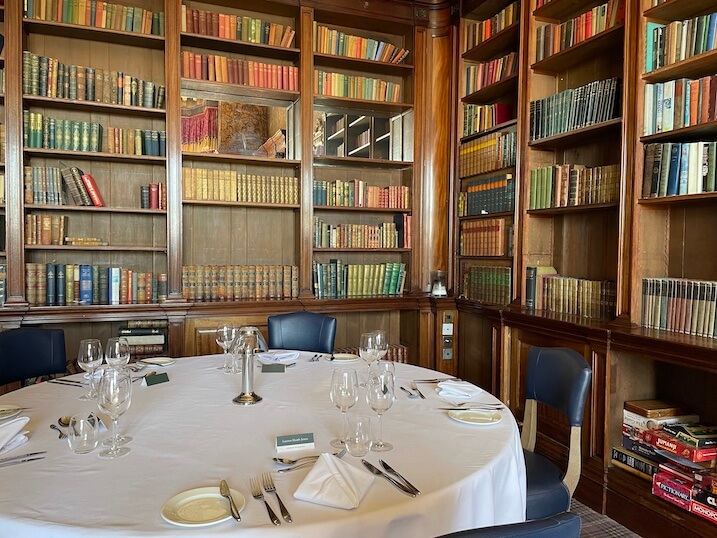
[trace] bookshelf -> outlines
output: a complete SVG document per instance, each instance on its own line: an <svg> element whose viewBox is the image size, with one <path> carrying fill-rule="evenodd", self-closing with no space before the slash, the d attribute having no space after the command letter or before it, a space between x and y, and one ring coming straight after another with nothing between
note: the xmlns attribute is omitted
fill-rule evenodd
<svg viewBox="0 0 717 538"><path fill-rule="evenodd" d="M5 111L5 69L4 52L0 48L0 306L4 305L6 293L7 264L6 253L6 240L7 232L6 228L5 201L6 196L5 191L6 176L5 171L5 134L6 130ZM0 7L0 34L5 35L4 12L4 5Z"/></svg>

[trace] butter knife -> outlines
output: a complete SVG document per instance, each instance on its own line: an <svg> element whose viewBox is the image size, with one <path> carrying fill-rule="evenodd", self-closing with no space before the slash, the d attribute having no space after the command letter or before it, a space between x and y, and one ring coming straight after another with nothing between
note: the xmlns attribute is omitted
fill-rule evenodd
<svg viewBox="0 0 717 538"><path fill-rule="evenodd" d="M372 473L378 476L381 476L389 481L393 485L398 489L404 493L412 497L416 497L417 494L412 490L392 477L388 475L364 459L362 459L362 464Z"/></svg>
<svg viewBox="0 0 717 538"><path fill-rule="evenodd" d="M44 459L46 457L42 456L38 456L40 457L34 457L21 459L0 463L0 468L6 467L14 465L32 461Z"/></svg>
<svg viewBox="0 0 717 538"><path fill-rule="evenodd" d="M421 495L421 492L403 476L394 469L387 463L381 459L378 461L385 471L394 475L401 479L405 484L409 488L417 495Z"/></svg>
<svg viewBox="0 0 717 538"><path fill-rule="evenodd" d="M238 509L234 501L229 488L227 481L223 479L220 483L220 494L224 497L228 499L230 504L230 509L232 517L241 523L241 517Z"/></svg>
<svg viewBox="0 0 717 538"><path fill-rule="evenodd" d="M0 464L8 462L25 458L29 458L35 456L46 454L46 451L41 451L39 452L29 453L0 459Z"/></svg>

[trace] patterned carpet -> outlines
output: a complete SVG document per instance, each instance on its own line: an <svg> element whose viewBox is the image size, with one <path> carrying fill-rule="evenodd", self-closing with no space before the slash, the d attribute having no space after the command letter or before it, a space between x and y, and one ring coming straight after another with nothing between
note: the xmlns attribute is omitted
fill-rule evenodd
<svg viewBox="0 0 717 538"><path fill-rule="evenodd" d="M640 538L638 534L634 533L608 517L595 511L573 499L571 505L571 511L581 517L582 523L581 538L601 538L605 537L614 538Z"/></svg>

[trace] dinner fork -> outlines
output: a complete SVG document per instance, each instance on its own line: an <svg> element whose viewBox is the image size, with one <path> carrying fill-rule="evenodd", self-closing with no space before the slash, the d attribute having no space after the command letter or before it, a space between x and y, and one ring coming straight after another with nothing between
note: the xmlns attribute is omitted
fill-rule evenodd
<svg viewBox="0 0 717 538"><path fill-rule="evenodd" d="M270 519L274 525L280 525L281 522L276 515L268 503L264 498L260 484L258 478L250 478L250 487L252 495L255 499L263 501L265 505Z"/></svg>
<svg viewBox="0 0 717 538"><path fill-rule="evenodd" d="M277 499L283 519L288 522L292 522L291 516L281 499L277 491L272 477L270 473L262 473L262 481L264 489L267 493L274 493Z"/></svg>

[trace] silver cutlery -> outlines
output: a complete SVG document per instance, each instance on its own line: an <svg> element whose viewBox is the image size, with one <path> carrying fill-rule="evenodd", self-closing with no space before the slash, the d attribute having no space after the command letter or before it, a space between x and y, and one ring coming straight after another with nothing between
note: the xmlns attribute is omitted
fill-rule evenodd
<svg viewBox="0 0 717 538"><path fill-rule="evenodd" d="M410 482L403 476L394 469L387 463L384 460L380 459L379 462L381 466L385 471L394 475L401 479L405 484L408 487L413 490L416 495L420 495L421 492Z"/></svg>
<svg viewBox="0 0 717 538"><path fill-rule="evenodd" d="M40 456L38 457L34 457L21 459L10 461L8 461L0 463L0 468L7 467L27 462L45 459L45 456Z"/></svg>
<svg viewBox="0 0 717 538"><path fill-rule="evenodd" d="M274 462L286 465L293 465L300 462L304 460L314 460L318 459L321 455L313 455L309 456L306 456L294 459L287 458L273 457L272 459ZM338 456L339 452L333 454L334 456Z"/></svg>
<svg viewBox="0 0 717 538"><path fill-rule="evenodd" d="M59 437L57 438L62 439L67 438L67 434L62 430L55 424L54 423L49 425L50 428L59 432Z"/></svg>
<svg viewBox="0 0 717 538"><path fill-rule="evenodd" d="M413 381L413 383L438 383L444 381L461 381L461 379L456 377L444 377L444 378L422 379L418 379Z"/></svg>
<svg viewBox="0 0 717 538"><path fill-rule="evenodd" d="M417 398L418 396L418 395L413 393L404 387L402 386L399 387L399 388L408 395L409 398Z"/></svg>
<svg viewBox="0 0 717 538"><path fill-rule="evenodd" d="M16 460L27 458L44 454L46 454L46 451L41 451L39 452L30 453L8 457L7 457L0 459L0 464L1 464L9 462Z"/></svg>
<svg viewBox="0 0 717 538"><path fill-rule="evenodd" d="M281 499L276 489L273 479L269 473L262 473L262 481L264 489L267 493L274 493L277 499L283 519L288 522L292 522L291 516Z"/></svg>
<svg viewBox="0 0 717 538"><path fill-rule="evenodd" d="M485 402L487 403L477 402L457 402L451 401L445 400L450 406L457 407L485 408L488 409L501 409L504 407L502 403L493 403Z"/></svg>
<svg viewBox="0 0 717 538"><path fill-rule="evenodd" d="M416 497L417 494L414 491L379 469L364 459L360 460L364 466L372 473L377 476L381 476L387 480L398 489L402 492L412 497Z"/></svg>
<svg viewBox="0 0 717 538"><path fill-rule="evenodd" d="M421 399L426 399L423 393L418 389L415 381L411 381L410 384L410 388L414 391L419 395Z"/></svg>
<svg viewBox="0 0 717 538"><path fill-rule="evenodd" d="M310 358L312 359L309 359L309 362L317 362L320 360L321 356L321 354L315 354L315 355Z"/></svg>
<svg viewBox="0 0 717 538"><path fill-rule="evenodd" d="M65 380L56 379L52 379L47 381L48 383L59 384L67 386L71 386L79 388L82 388L83 384L74 382L65 381Z"/></svg>
<svg viewBox="0 0 717 538"><path fill-rule="evenodd" d="M467 411L467 410L490 411L496 411L503 410L505 407L483 407L477 406L479 407L440 407L436 409L441 410L451 410L456 411L463 410Z"/></svg>
<svg viewBox="0 0 717 538"><path fill-rule="evenodd" d="M220 483L220 494L224 497L228 499L230 504L230 509L232 517L241 523L241 517L238 509L234 501L229 488L227 481L223 479Z"/></svg>
<svg viewBox="0 0 717 538"><path fill-rule="evenodd" d="M257 478L250 478L250 487L252 495L255 499L263 501L267 510L269 517L273 524L279 526L281 522L267 502L264 498L259 482Z"/></svg>
<svg viewBox="0 0 717 538"><path fill-rule="evenodd" d="M312 459L295 465L291 467L277 470L278 473L284 473L289 472L300 469L310 466L314 464L318 458L318 456ZM346 454L346 449L341 449L343 450L333 455L340 459Z"/></svg>

